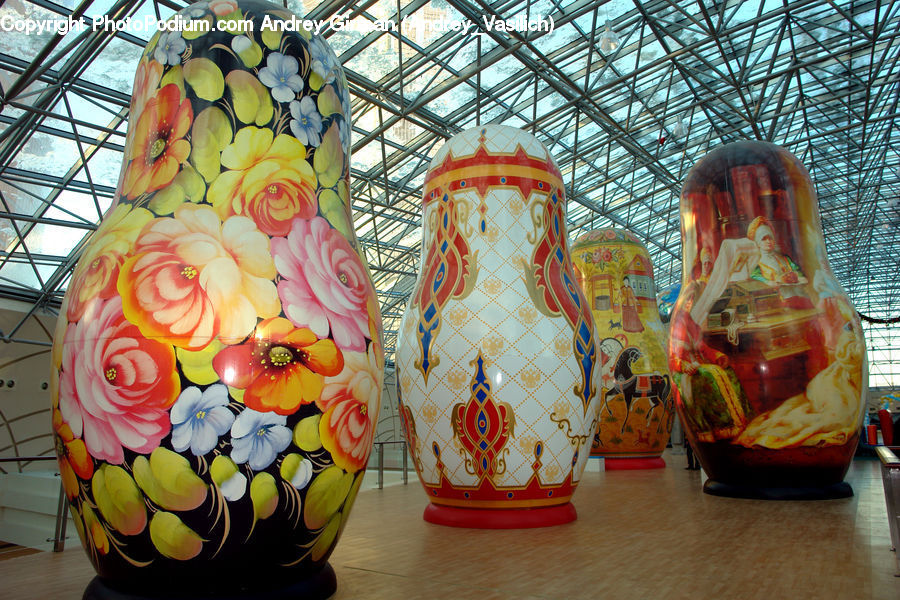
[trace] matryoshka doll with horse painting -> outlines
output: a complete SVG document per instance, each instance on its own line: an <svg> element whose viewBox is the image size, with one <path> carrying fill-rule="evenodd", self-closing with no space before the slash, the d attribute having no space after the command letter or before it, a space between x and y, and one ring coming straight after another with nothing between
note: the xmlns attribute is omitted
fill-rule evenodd
<svg viewBox="0 0 900 600"><path fill-rule="evenodd" d="M661 456L668 442L674 418L673 391L665 354L666 333L658 313L652 265L646 248L630 231L605 227L585 233L573 243L572 253L577 278L589 300L600 338L601 388L601 413L591 452L592 457L604 457L607 470L657 468L664 467L665 463Z"/></svg>

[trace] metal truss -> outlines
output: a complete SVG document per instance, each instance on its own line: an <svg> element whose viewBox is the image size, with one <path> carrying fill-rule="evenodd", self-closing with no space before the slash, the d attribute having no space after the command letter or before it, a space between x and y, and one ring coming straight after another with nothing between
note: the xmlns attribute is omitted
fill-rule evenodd
<svg viewBox="0 0 900 600"><path fill-rule="evenodd" d="M415 282L419 262L421 186L431 157L449 136L472 126L496 122L528 129L546 144L560 165L566 184L570 236L607 224L628 228L646 243L656 266L657 286L665 288L680 278L681 258L678 194L686 171L713 146L741 139L767 140L786 147L804 162L816 182L829 259L837 277L862 313L883 320L900 316L900 1L627 0L365 0L284 1L286 7L306 18L333 22L324 32L341 59L351 87L353 123L352 193L356 228L376 284L384 316L387 354L392 357L399 321ZM57 309L72 269L88 236L112 201L123 147L132 73L149 32L88 30L60 36L4 32L0 38L0 296L29 302L35 309ZM0 13L14 19L146 15L164 18L186 5L183 1L132 0L55 3L45 0L7 0ZM523 22L553 21L552 31L500 30L486 26L491 18ZM895 343L894 328L868 328L870 348ZM403 25L386 31L347 26L379 21ZM896 353L887 352L888 380L897 383ZM467 21L473 25L465 35L444 26ZM3 341L20 341L15 328L1 333Z"/></svg>

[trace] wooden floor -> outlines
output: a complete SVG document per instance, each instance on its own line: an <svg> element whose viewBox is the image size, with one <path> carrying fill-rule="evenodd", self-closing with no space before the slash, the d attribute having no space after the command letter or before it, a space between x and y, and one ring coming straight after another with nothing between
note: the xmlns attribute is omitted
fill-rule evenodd
<svg viewBox="0 0 900 600"><path fill-rule="evenodd" d="M331 560L339 581L334 600L463 599L491 600L536 599L782 599L900 599L900 577L894 577L896 562L890 544L879 465L876 459L856 459L847 479L855 490L854 498L814 502L771 502L714 497L701 493L702 473L683 470L684 456L669 456L666 470L601 473L599 461L592 461L573 500L579 515L577 522L552 528L496 531L447 528L426 523L421 518L427 499L418 482L362 491L343 537ZM62 554L44 553L0 561L0 598L7 600L46 599L77 600L94 573L78 543L73 541Z"/></svg>

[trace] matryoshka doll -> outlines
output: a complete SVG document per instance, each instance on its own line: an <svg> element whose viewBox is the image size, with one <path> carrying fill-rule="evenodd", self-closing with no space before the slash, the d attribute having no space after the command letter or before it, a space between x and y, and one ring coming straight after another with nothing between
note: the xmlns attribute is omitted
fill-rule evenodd
<svg viewBox="0 0 900 600"><path fill-rule="evenodd" d="M746 141L718 147L694 166L686 178L681 198L683 249L683 288L671 315L669 361L677 388L676 405L687 436L709 478L704 487L709 494L769 498L825 498L852 495L851 487L842 481L856 450L867 383L864 338L855 310L830 269L826 256L814 187L804 166L786 150L768 143Z"/></svg>
<svg viewBox="0 0 900 600"><path fill-rule="evenodd" d="M564 188L558 168L546 149L533 136L512 127L489 125L456 134L436 153L426 177L423 204L423 239L419 277L403 318L396 354L397 379L404 429L417 472L431 502L423 515L427 521L446 525L487 528L539 527L564 523L577 518L570 500L585 466L597 421L598 404L598 342L589 308L576 281L567 245Z"/></svg>
<svg viewBox="0 0 900 600"><path fill-rule="evenodd" d="M675 413L673 386L668 370L665 349L666 331L659 317L651 259L645 247L631 232L621 229L606 228L590 231L580 236L571 247L577 278L589 301L600 339L601 403L600 424L591 449L591 456L604 457L606 470L657 468L666 466L661 455L667 445Z"/></svg>
<svg viewBox="0 0 900 600"><path fill-rule="evenodd" d="M184 26L155 35L138 63L122 171L114 204L87 245L72 276L58 322L53 353L53 420L62 479L80 537L99 575L89 585L84 598L324 598L335 592L335 573L327 563L361 483L373 439L383 378L383 342L376 296L351 225L349 202L349 97L343 71L323 38L283 28L296 17L279 6L254 0L211 0L184 9L176 17Z"/></svg>

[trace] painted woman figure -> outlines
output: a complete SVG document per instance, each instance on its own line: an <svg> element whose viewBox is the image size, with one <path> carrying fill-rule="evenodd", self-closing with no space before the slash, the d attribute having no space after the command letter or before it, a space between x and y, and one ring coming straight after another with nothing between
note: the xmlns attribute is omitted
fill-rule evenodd
<svg viewBox="0 0 900 600"><path fill-rule="evenodd" d="M676 402L682 405L683 413L700 442L713 442L720 439L730 439L740 434L747 422L748 404L746 396L729 362L728 356L705 342L701 327L691 318L691 310L700 290L695 286L693 295L686 296L683 310L674 314L670 327L669 365L680 392L676 394ZM702 403L693 402L694 395L705 399Z"/></svg>
<svg viewBox="0 0 900 600"><path fill-rule="evenodd" d="M760 250L760 260L751 275L752 278L770 285L806 283L807 281L800 268L790 257L780 252L777 245L771 225L765 217L760 216L754 219L748 227L747 237L757 243Z"/></svg>
<svg viewBox="0 0 900 600"><path fill-rule="evenodd" d="M625 276L623 280L623 284L620 289L620 298L622 310L622 324L624 331L637 333L642 332L644 328L638 313L638 306L636 298L633 291L629 277Z"/></svg>
<svg viewBox="0 0 900 600"><path fill-rule="evenodd" d="M797 309L812 308L812 302L802 292L785 286L804 284L808 282L801 269L790 257L780 251L771 226L767 219L761 216L754 219L748 227L747 237L754 241L758 245L760 252L759 262L751 274L751 278L773 286L779 286L779 292L786 307Z"/></svg>

